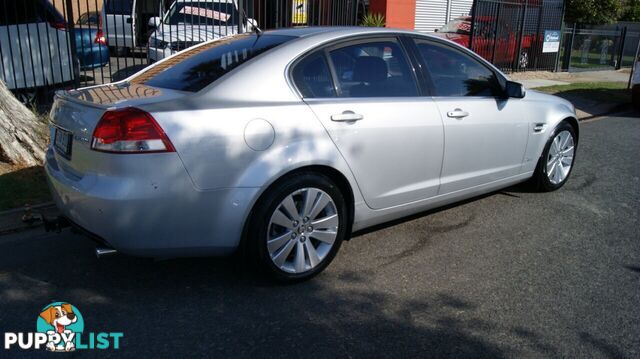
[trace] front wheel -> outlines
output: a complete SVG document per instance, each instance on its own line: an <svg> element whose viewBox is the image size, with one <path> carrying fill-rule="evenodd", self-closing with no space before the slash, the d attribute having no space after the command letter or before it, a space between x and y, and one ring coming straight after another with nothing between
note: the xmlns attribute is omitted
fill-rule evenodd
<svg viewBox="0 0 640 359"><path fill-rule="evenodd" d="M564 185L569 177L573 168L577 144L577 138L574 128L566 122L563 122L558 125L549 139L539 160L533 179L539 190L544 191L553 191L558 189Z"/></svg>
<svg viewBox="0 0 640 359"><path fill-rule="evenodd" d="M249 242L255 251L262 266L278 280L288 282L306 280L321 272L334 258L342 242L350 231L346 202L338 187L328 177L313 173L303 173L286 179L273 186L258 202L252 216L249 231Z"/></svg>

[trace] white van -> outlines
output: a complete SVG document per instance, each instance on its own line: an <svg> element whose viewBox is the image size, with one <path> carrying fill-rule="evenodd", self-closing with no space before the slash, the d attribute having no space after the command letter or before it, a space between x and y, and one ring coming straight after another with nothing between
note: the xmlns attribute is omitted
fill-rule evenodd
<svg viewBox="0 0 640 359"><path fill-rule="evenodd" d="M165 3L169 3L173 0L104 0L101 15L108 46L118 54L123 54L136 47L146 45L149 34L151 30L148 25L149 19L157 17L162 15L165 8Z"/></svg>
<svg viewBox="0 0 640 359"><path fill-rule="evenodd" d="M34 95L37 88L45 86L59 85L72 82L75 78L73 69L69 34L67 30L67 25L63 17L51 4L48 0L0 0L0 55L2 60L0 64L0 77L10 90L17 91L22 95L26 93Z"/></svg>

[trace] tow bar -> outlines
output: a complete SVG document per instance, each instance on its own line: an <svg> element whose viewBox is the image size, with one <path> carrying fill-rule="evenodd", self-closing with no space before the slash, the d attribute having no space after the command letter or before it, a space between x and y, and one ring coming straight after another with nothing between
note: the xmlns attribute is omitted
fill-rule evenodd
<svg viewBox="0 0 640 359"><path fill-rule="evenodd" d="M53 219L48 219L41 215L45 231L46 232L53 232L60 233L63 228L70 227L71 223L63 216L59 216Z"/></svg>

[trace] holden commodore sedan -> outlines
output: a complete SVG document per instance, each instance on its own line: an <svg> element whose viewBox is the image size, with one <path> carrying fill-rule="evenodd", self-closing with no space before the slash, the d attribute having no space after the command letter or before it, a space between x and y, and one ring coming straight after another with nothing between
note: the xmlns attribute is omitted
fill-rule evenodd
<svg viewBox="0 0 640 359"><path fill-rule="evenodd" d="M293 281L310 278L324 269L336 255L342 242L357 230L526 181L541 191L553 191L565 185L574 163L579 130L573 105L559 98L525 89L475 54L448 40L408 31L364 28L307 28L243 34L203 43L166 59L119 83L58 93L51 114L51 145L47 152L46 172L57 205L68 220L111 249L132 255L158 257L225 255L241 249L280 280Z"/></svg>

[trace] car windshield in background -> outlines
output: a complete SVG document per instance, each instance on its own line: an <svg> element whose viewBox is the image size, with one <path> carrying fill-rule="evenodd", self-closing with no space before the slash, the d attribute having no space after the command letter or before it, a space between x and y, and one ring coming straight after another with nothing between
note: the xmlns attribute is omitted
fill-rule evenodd
<svg viewBox="0 0 640 359"><path fill-rule="evenodd" d="M99 25L99 20L100 14L97 12L88 12L90 13L85 13L80 16L77 22L78 25Z"/></svg>
<svg viewBox="0 0 640 359"><path fill-rule="evenodd" d="M438 32L445 33L453 33L466 35L470 35L471 31L471 22L463 20L453 20L448 23L444 26L439 29Z"/></svg>
<svg viewBox="0 0 640 359"><path fill-rule="evenodd" d="M131 83L143 83L149 86L184 91L197 92L247 61L296 37L289 36L264 34L260 36L253 34L244 34L224 39L214 41L179 54L132 79Z"/></svg>
<svg viewBox="0 0 640 359"><path fill-rule="evenodd" d="M232 25L237 24L238 14L236 7L233 2L201 2L196 1L192 2L185 2L177 3L171 9L166 22L169 25L187 24L200 25Z"/></svg>

